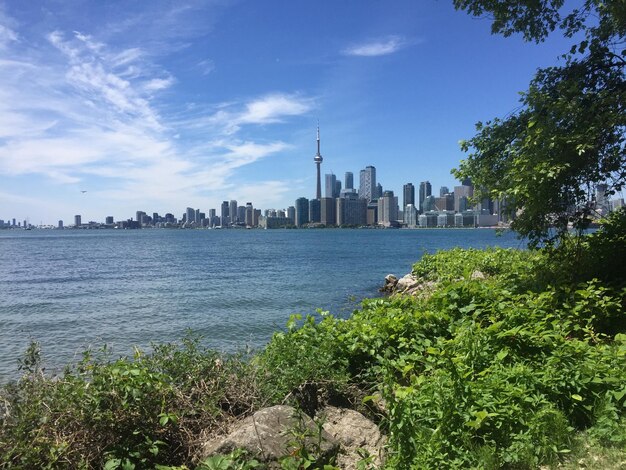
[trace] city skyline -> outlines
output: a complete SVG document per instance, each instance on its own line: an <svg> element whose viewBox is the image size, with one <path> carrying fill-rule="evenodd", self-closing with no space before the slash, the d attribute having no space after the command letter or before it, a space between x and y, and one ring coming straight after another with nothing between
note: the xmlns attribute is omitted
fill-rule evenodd
<svg viewBox="0 0 626 470"><path fill-rule="evenodd" d="M174 213L185 207L219 208L222 200L254 201L261 207L289 207L299 196L314 197L315 177L310 161L315 152L311 137L318 120L322 123L324 142L323 174L361 169L365 163L377 168L377 180L400 196L403 183L427 181L453 188L457 183L449 172L464 156L457 141L473 136L475 122L505 116L518 106L519 91L525 90L537 67L554 64L574 40L554 37L539 45L524 43L520 37L491 36L489 20L477 21L446 2L401 0L392 6L370 1L300 3L272 0L262 3L244 0L213 3L195 1L138 3L42 0L35 2L0 2L0 216L53 225L81 213L84 220L102 220L111 213L129 217L140 207Z"/></svg>

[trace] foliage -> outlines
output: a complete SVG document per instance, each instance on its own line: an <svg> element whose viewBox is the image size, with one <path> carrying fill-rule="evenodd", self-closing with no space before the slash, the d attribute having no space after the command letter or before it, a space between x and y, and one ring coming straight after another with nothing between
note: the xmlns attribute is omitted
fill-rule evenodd
<svg viewBox="0 0 626 470"><path fill-rule="evenodd" d="M471 178L476 188L475 198L491 197L504 202L503 207L514 219L511 226L534 244L553 241L567 233L568 223L581 230L588 226L594 209L596 184L606 184L608 196L620 190L626 182L626 158L624 130L626 126L626 83L625 79L626 51L623 47L626 31L626 9L622 0L586 0L581 7L566 14L561 12L564 0L519 0L514 2L494 0L454 0L455 6L477 16L493 14L492 31L506 35L521 31L527 40L543 41L557 27L568 37L584 35L584 39L563 56L565 65L538 70L527 91L521 94L521 109L505 118L477 124L477 133L471 140L461 142L462 149L470 154L453 173L459 178Z"/></svg>
<svg viewBox="0 0 626 470"><path fill-rule="evenodd" d="M196 443L190 437L219 426L230 419L245 414L258 405L256 378L248 362L237 356L223 358L216 353L199 347L199 338L190 336L180 344L155 345L153 354L146 355L137 349L133 357L112 360L106 348L99 354L86 351L82 361L58 378L47 377L38 372L38 366L32 363L32 346L27 353L30 370L18 383L9 384L0 393L0 401L5 403L4 412L0 417L0 466L35 468L64 466L74 468L143 468L161 464L177 465L187 461L194 452Z"/></svg>

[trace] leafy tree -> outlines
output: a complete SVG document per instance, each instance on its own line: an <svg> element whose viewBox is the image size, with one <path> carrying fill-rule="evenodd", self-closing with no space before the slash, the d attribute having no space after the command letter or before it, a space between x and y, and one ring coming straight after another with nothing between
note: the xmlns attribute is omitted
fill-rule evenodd
<svg viewBox="0 0 626 470"><path fill-rule="evenodd" d="M589 225L594 207L594 196L597 184L606 184L608 196L621 190L626 183L625 131L626 127L626 86L625 77L626 55L626 0L585 0L577 9L565 10L564 0L454 0L455 7L478 17L489 15L492 20L492 32L507 36L520 32L527 41L541 42L557 28L574 43L569 51L562 55L565 64L538 70L527 91L521 94L521 108L508 117L476 124L477 134L469 140L460 142L462 149L470 154L453 173L460 179L470 177L477 188L476 199L488 196L505 202L505 211L514 218L512 226L522 236L528 237L532 245L544 242L550 243L566 235L569 224L581 231Z"/></svg>

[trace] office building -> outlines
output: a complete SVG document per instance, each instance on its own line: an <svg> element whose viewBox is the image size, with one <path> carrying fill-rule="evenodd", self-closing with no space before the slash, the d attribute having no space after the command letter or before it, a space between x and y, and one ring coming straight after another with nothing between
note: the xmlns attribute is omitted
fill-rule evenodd
<svg viewBox="0 0 626 470"><path fill-rule="evenodd" d="M376 171L375 167L371 166L367 166L366 168L360 171L359 192L359 197L365 199L369 202L375 199L377 186L376 183Z"/></svg>
<svg viewBox="0 0 626 470"><path fill-rule="evenodd" d="M295 224L297 227L301 227L305 225L309 222L309 200L304 197L299 197L295 202Z"/></svg>
<svg viewBox="0 0 626 470"><path fill-rule="evenodd" d="M114 217L112 216L107 216L105 220L105 224L108 225L113 225L114 223Z"/></svg>
<svg viewBox="0 0 626 470"><path fill-rule="evenodd" d="M82 215L75 215L74 218L74 224L77 228L78 227L82 225L81 216ZM14 221L13 225L15 225L15 219L12 220Z"/></svg>
<svg viewBox="0 0 626 470"><path fill-rule="evenodd" d="M335 196L336 184L336 177L335 175L331 173L332 174L326 174L325 177L325 197L328 198L332 198L337 197L339 196Z"/></svg>
<svg viewBox="0 0 626 470"><path fill-rule="evenodd" d="M229 210L230 208L229 201L223 201L221 205L221 223L222 227L227 227L230 223L230 215Z"/></svg>
<svg viewBox="0 0 626 470"><path fill-rule="evenodd" d="M238 221L237 214L238 216L238 210L237 201L235 200L230 200L229 207L229 214L231 226L237 223Z"/></svg>
<svg viewBox="0 0 626 470"><path fill-rule="evenodd" d="M344 197L336 199L336 211L337 225L342 226L362 226L367 224L367 200L359 198L357 194L353 192Z"/></svg>
<svg viewBox="0 0 626 470"><path fill-rule="evenodd" d="M444 197L446 195L450 193L449 188L446 186L441 186L440 188L439 195L440 197Z"/></svg>
<svg viewBox="0 0 626 470"><path fill-rule="evenodd" d="M406 204L404 211L404 222L407 227L411 228L415 228L417 225L417 210L413 204Z"/></svg>
<svg viewBox="0 0 626 470"><path fill-rule="evenodd" d="M253 206L251 202L247 202L245 208L246 206L245 213L245 222L246 226L251 227L255 226L254 225L254 210Z"/></svg>
<svg viewBox="0 0 626 470"><path fill-rule="evenodd" d="M473 195L473 186L470 184L462 184L462 185L454 187L454 208L455 212L462 212L469 209L469 200ZM467 178L463 183L472 183Z"/></svg>
<svg viewBox="0 0 626 470"><path fill-rule="evenodd" d="M353 173L351 172L346 172L345 175L344 182L344 186L346 190L349 190L354 189L353 177Z"/></svg>
<svg viewBox="0 0 626 470"><path fill-rule="evenodd" d="M432 187L430 181L424 181L420 183L419 190L419 205L418 209L419 213L423 213L425 210L423 206L425 200L427 196L432 196Z"/></svg>
<svg viewBox="0 0 626 470"><path fill-rule="evenodd" d="M336 226L336 207L335 198L329 197L323 197L320 202L320 221L323 225L330 226Z"/></svg>
<svg viewBox="0 0 626 470"><path fill-rule="evenodd" d="M415 206L415 188L412 183L408 183L403 186L403 211L405 211L408 204Z"/></svg>
<svg viewBox="0 0 626 470"><path fill-rule="evenodd" d="M195 211L192 207L188 207L186 208L185 217L185 222L186 224L190 224L195 223Z"/></svg>
<svg viewBox="0 0 626 470"><path fill-rule="evenodd" d="M378 224L389 227L396 224L398 219L398 202L397 198L392 191L385 191L382 196L378 200Z"/></svg>
<svg viewBox="0 0 626 470"><path fill-rule="evenodd" d="M309 201L309 223L320 223L321 219L321 199L313 199Z"/></svg>

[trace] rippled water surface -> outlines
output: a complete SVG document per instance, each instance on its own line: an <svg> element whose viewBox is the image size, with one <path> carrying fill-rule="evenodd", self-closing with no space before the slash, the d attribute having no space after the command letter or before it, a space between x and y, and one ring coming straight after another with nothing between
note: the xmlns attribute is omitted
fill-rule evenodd
<svg viewBox="0 0 626 470"><path fill-rule="evenodd" d="M310 313L321 308L341 316L348 316L364 296L375 296L386 274L404 275L424 253L457 246L480 247L491 245L520 247L521 243L510 233L497 238L495 231L486 229L450 230L329 230L146 230L128 231L106 230L81 231L69 230L0 231L0 384L17 376L17 360L31 340L40 341L46 365L53 370L75 359L85 348L109 345L117 355L131 354L133 345L147 347L153 341L163 342L179 340L189 328L203 335L208 346L229 352L245 346L259 347L266 343L273 332L282 327L291 313Z"/></svg>

